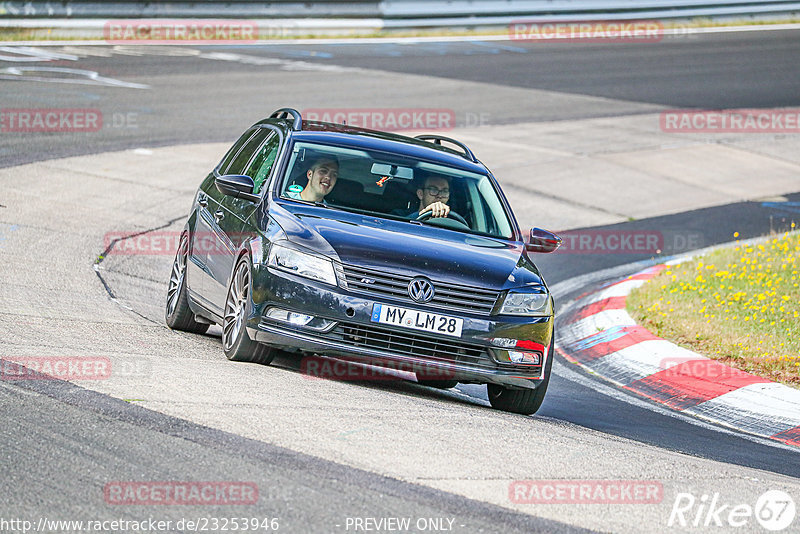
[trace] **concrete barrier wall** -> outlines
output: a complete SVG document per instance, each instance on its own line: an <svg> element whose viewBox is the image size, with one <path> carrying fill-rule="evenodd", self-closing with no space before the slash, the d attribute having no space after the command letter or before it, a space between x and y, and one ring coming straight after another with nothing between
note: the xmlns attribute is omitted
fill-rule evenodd
<svg viewBox="0 0 800 534"><path fill-rule="evenodd" d="M0 18L138 18L161 17L200 18L297 18L301 17L328 18L380 17L379 2L372 0L335 0L308 2L299 2L295 0L272 0L268 2L253 0L238 0L227 2L203 0L188 2L97 1L70 0L65 2L55 1L0 1Z"/></svg>
<svg viewBox="0 0 800 534"><path fill-rule="evenodd" d="M0 1L0 18L125 18L172 17L217 18L223 17L244 18L379 18L389 20L418 21L424 26L426 20L439 20L439 25L489 22L514 17L551 17L583 19L675 18L706 16L743 16L800 12L800 1L704 0L417 0L327 0L311 2L299 2L295 0L238 0L226 2L207 0L164 2L148 2L124 0L100 1L67 0L63 1Z"/></svg>

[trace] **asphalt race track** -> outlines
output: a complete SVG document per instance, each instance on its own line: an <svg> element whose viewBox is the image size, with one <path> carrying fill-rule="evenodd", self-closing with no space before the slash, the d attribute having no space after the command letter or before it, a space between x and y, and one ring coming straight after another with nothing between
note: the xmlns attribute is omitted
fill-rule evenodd
<svg viewBox="0 0 800 534"><path fill-rule="evenodd" d="M354 518L411 518L418 531L451 530L457 532L664 531L725 532L732 526L669 527L668 520L677 494L719 495L723 503L753 505L766 490L782 489L800 502L800 456L796 449L703 423L634 397L558 358L544 406L530 419L491 410L483 387L464 385L445 393L405 381L348 382L307 379L289 357L267 367L229 363L221 352L218 327L201 337L172 332L164 326L162 309L173 252L102 256L110 236L179 232L198 183L244 128L279 107L350 110L395 108L451 110L456 123L451 136L464 138L499 177L523 226L536 224L558 230L660 231L674 242L662 256L707 246L783 230L800 217L800 153L797 133L670 136L658 130L658 116L665 110L800 107L800 29L678 36L652 44L553 44L500 41L157 47L75 45L0 49L3 122L0 128L0 336L3 356L102 356L130 372L98 381L0 381L1 440L0 519L54 520L155 519L177 522L183 518L240 517L278 518L283 532L358 532ZM258 486L258 503L227 506L138 506L109 504L103 489L117 481L250 481ZM508 496L514 480L653 480L663 487L663 500L649 504L525 504ZM538 262L550 286L563 288L557 306L611 276L596 273L652 258L653 254L555 254ZM101 116L103 125L90 131L24 132L9 122L8 110L89 109ZM727 183L712 183L728 157L732 167L755 170ZM680 167L678 153L698 158L696 167ZM646 180L658 175L661 184L650 193ZM643 173L634 180L619 172L624 168ZM747 532L761 528L752 517Z"/></svg>

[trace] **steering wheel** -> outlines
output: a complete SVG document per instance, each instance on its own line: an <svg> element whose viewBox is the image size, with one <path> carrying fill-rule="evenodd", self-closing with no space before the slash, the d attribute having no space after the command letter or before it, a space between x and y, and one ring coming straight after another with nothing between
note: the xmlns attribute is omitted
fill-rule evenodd
<svg viewBox="0 0 800 534"><path fill-rule="evenodd" d="M446 218L451 218L469 227L467 222L461 215L457 213L452 210L450 210ZM432 216L432 212L430 209L419 214L416 220L420 221L424 221L429 220Z"/></svg>

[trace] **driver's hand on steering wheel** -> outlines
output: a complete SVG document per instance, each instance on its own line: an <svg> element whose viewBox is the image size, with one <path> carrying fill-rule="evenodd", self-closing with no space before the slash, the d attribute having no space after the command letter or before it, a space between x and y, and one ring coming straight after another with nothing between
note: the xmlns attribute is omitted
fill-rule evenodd
<svg viewBox="0 0 800 534"><path fill-rule="evenodd" d="M442 218L447 217L450 211L450 207L446 204L442 202L439 201L432 203L423 209L420 213L424 213L431 210L431 218Z"/></svg>

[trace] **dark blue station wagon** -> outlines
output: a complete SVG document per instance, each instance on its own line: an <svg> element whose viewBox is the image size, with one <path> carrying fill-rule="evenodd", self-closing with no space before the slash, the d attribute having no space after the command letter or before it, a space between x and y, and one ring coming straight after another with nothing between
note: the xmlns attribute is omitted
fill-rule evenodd
<svg viewBox="0 0 800 534"><path fill-rule="evenodd" d="M212 324L221 325L223 350L230 360L269 364L278 350L415 373L420 384L447 389L461 383L487 384L489 401L495 408L523 414L536 413L545 397L553 360L554 302L543 279L530 253L555 251L561 240L554 234L537 228L523 234L496 179L463 143L434 134L414 138L321 122L304 121L298 111L284 107L248 129L200 185L180 241L167 289L166 322L173 329L202 333Z"/></svg>

